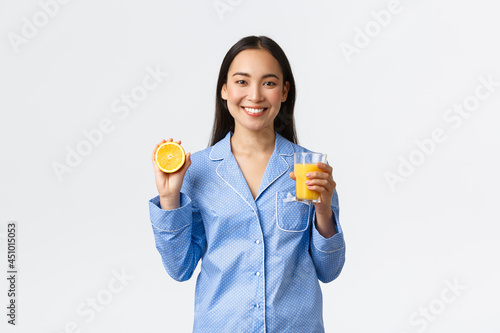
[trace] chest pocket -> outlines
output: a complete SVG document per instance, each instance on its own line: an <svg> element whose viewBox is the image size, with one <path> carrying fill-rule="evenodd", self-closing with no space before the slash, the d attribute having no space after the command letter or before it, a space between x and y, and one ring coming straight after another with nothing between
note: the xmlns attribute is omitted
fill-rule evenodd
<svg viewBox="0 0 500 333"><path fill-rule="evenodd" d="M300 232L304 231L308 228L311 217L312 204L308 203L298 202L290 199L290 195L283 192L276 192L276 221L279 229L290 232Z"/></svg>

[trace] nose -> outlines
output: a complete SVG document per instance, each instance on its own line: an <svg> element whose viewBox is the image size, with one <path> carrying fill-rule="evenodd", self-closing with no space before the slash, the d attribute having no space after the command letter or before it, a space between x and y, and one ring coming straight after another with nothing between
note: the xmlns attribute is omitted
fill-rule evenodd
<svg viewBox="0 0 500 333"><path fill-rule="evenodd" d="M248 99L253 102L258 102L262 101L264 97L262 93L260 85L256 84L251 86L250 89L248 96Z"/></svg>

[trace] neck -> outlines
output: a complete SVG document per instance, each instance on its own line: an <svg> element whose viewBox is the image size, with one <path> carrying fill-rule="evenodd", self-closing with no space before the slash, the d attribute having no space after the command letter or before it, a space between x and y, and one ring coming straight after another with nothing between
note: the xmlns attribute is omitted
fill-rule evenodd
<svg viewBox="0 0 500 333"><path fill-rule="evenodd" d="M275 147L275 134L274 129L264 129L260 131L252 131L244 129L235 129L233 136L231 138L231 148L233 152L250 153L262 153L273 152Z"/></svg>

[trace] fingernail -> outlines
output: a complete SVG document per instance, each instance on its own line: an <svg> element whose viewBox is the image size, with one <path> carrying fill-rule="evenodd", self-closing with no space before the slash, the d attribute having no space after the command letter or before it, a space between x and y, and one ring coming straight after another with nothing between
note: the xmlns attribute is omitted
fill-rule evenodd
<svg viewBox="0 0 500 333"><path fill-rule="evenodd" d="M304 183L307 185L308 185L312 182L309 180L308 180Z"/></svg>

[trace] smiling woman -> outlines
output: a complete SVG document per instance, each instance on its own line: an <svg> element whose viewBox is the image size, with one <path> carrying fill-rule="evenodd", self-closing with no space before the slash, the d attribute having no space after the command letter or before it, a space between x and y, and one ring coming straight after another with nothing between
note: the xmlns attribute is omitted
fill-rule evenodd
<svg viewBox="0 0 500 333"><path fill-rule="evenodd" d="M216 108L211 140L209 145L212 146L225 137L228 131L234 132L235 121L228 107L228 101L222 94L223 88L227 89L228 84L234 83L232 75L241 74L240 79L240 83L248 81L248 76L252 74L248 72L248 66L257 64L256 63L250 64L248 61L251 57L243 51L258 53L261 52L267 52L261 59L266 61L266 66L273 67L274 71L266 72L261 70L262 72L260 79L268 79L265 84L273 86L279 82L286 85L279 88L286 88L286 97L280 106L278 115L274 118L274 130L288 140L294 143L298 143L293 115L296 96L295 83L290 64L285 54L279 45L269 38L263 36L259 37L251 36L252 37L243 38L228 51L221 65L216 90ZM243 68L237 69L239 65L247 65L247 69ZM277 64L278 68L274 67ZM230 75L230 68L232 71Z"/></svg>
<svg viewBox="0 0 500 333"><path fill-rule="evenodd" d="M286 101L289 88L289 82L283 82L283 75L279 64L275 58L266 50L260 49L250 49L241 52L235 57L229 69L227 82L223 84L222 89L221 96L227 103L229 111L235 122L235 132L239 133L246 129L254 131L258 130L267 129L269 133L273 132L274 121L281 107L281 103Z"/></svg>
<svg viewBox="0 0 500 333"><path fill-rule="evenodd" d="M177 281L190 279L200 259L201 269L196 285L194 332L324 332L322 312L322 295L319 281L330 282L339 275L343 267L345 255L344 240L338 217L339 211L336 185L332 177L332 167L325 163L317 163L318 171L308 173L307 188L320 193L320 203L295 202L295 175L292 171L294 153L310 151L297 144L294 122L295 84L289 63L282 49L270 38L251 36L242 39L229 50L222 62L216 92L216 111L210 147L192 155L188 152L183 166L179 171L167 174L161 171L153 160L158 195L149 202L150 214L156 245L168 274ZM172 138L159 142L155 149L165 142L173 142Z"/></svg>

